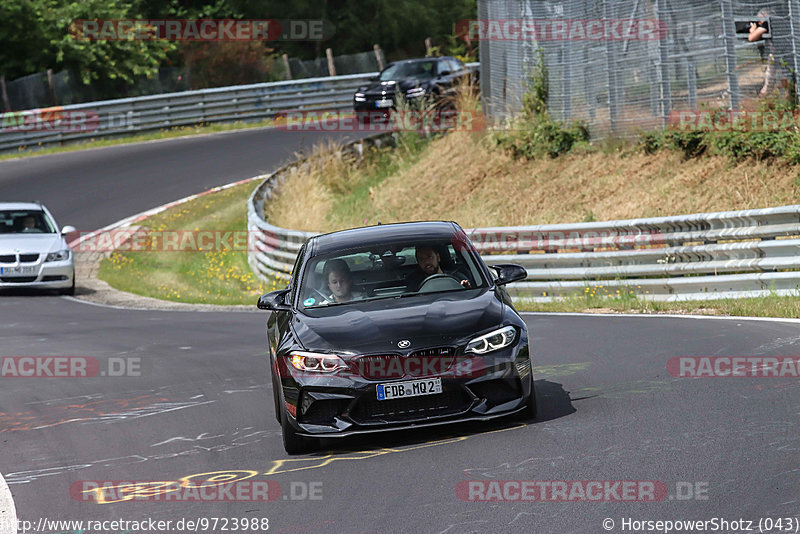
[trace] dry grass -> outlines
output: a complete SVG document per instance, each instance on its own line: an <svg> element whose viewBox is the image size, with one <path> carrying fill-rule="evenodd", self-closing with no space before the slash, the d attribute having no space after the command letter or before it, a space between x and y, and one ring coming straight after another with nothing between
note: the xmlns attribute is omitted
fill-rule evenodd
<svg viewBox="0 0 800 534"><path fill-rule="evenodd" d="M363 225L365 219L385 222L433 219L455 220L465 227L573 222L605 220L767 207L797 203L800 192L797 168L785 163L749 161L733 165L724 157L706 157L683 161L679 154L665 151L650 156L634 151L630 153L575 152L555 159L516 161L500 151L486 146L480 136L464 133L455 133L431 142L415 161L375 182L361 202L344 213L334 208L342 200L330 185L334 181L329 173L322 181L319 176L328 171L335 172L336 165L322 166L311 175L300 174L285 183L278 201L272 204L272 222L283 227L324 231ZM356 181L352 174L343 175L346 182Z"/></svg>

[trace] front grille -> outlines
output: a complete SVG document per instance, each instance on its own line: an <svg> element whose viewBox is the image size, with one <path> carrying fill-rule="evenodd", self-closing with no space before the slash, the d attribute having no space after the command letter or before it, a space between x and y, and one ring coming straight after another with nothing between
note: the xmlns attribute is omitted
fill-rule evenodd
<svg viewBox="0 0 800 534"><path fill-rule="evenodd" d="M404 356L396 354L376 355L368 355L357 358L354 362L355 367L354 371L362 377L373 380L381 380L413 377L437 376L445 373L451 369L455 361L455 349L451 347L438 347L416 351L408 356Z"/></svg>
<svg viewBox="0 0 800 534"><path fill-rule="evenodd" d="M20 254L20 262L24 262L29 263L36 262L39 258L39 254Z"/></svg>
<svg viewBox="0 0 800 534"><path fill-rule="evenodd" d="M10 277L4 276L6 277L0 277L0 281L7 283L27 283L36 281L37 276L14 277Z"/></svg>
<svg viewBox="0 0 800 534"><path fill-rule="evenodd" d="M15 263L16 261L16 256L12 254L7 254L5 255L0 255L0 263Z"/></svg>
<svg viewBox="0 0 800 534"><path fill-rule="evenodd" d="M509 378L502 378L475 383L468 386L471 391L479 398L486 399L489 405L494 406L520 398L522 394L520 380L514 376Z"/></svg>
<svg viewBox="0 0 800 534"><path fill-rule="evenodd" d="M353 419L367 422L374 420L405 421L430 416L450 415L462 412L468 408L470 402L465 393L460 390L450 390L439 394L380 401L376 399L363 399L358 402L351 414Z"/></svg>

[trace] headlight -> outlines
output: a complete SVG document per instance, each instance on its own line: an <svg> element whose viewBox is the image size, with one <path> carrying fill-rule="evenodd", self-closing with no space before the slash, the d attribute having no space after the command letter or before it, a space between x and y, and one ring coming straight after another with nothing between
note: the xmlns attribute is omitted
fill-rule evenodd
<svg viewBox="0 0 800 534"><path fill-rule="evenodd" d="M427 92L426 91L424 87L418 87L416 88L411 89L406 93L408 98L409 97L415 97L423 95Z"/></svg>
<svg viewBox="0 0 800 534"><path fill-rule="evenodd" d="M66 249L56 252L52 252L47 254L45 262L47 262L68 260L70 256L70 249Z"/></svg>
<svg viewBox="0 0 800 534"><path fill-rule="evenodd" d="M302 371L308 371L324 373L331 373L348 367L343 360L336 355L315 353L302 351L295 351L290 353L289 360L292 366L296 369Z"/></svg>
<svg viewBox="0 0 800 534"><path fill-rule="evenodd" d="M366 94L357 92L354 96L355 101L359 102L363 102L366 101L365 95Z"/></svg>
<svg viewBox="0 0 800 534"><path fill-rule="evenodd" d="M467 344L466 351L477 354L483 354L497 350L508 346L512 344L516 337L516 329L512 326L507 326L473 339Z"/></svg>

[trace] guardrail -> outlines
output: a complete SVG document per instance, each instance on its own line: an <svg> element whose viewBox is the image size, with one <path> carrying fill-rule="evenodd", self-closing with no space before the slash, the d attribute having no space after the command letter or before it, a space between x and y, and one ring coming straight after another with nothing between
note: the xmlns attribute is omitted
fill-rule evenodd
<svg viewBox="0 0 800 534"><path fill-rule="evenodd" d="M529 272L526 281L508 285L509 292L517 298L544 301L589 293L612 296L631 295L650 300L699 300L761 296L771 294L800 296L800 204L773 208L603 222L488 228L466 230L487 264L518 263ZM278 187L304 164L301 160L268 175L248 200L248 230L253 241L248 258L251 268L263 280L288 280L298 251L304 242L316 233L285 229L269 224L264 217L264 202L269 201ZM347 150L363 151L364 143L386 143L386 134L349 144Z"/></svg>
<svg viewBox="0 0 800 534"><path fill-rule="evenodd" d="M295 110L343 110L352 109L353 92L378 72L306 79L235 86L93 102L42 109L0 114L0 152L4 152L80 140L128 135L143 132L213 122L255 121L273 117L280 113ZM469 63L468 67L474 71L479 63Z"/></svg>

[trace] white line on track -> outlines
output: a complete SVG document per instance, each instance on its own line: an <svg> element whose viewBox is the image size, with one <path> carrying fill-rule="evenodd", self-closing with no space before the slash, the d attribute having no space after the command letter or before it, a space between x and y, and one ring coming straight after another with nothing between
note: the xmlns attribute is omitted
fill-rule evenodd
<svg viewBox="0 0 800 534"><path fill-rule="evenodd" d="M0 475L0 534L17 534L17 516L12 494L1 473Z"/></svg>
<svg viewBox="0 0 800 534"><path fill-rule="evenodd" d="M792 318L760 317L738 316L723 316L703 315L681 314L662 314L598 313L560 312L528 312L524 311L519 313L523 315L546 316L596 317L635 318L666 318L689 319L718 320L741 321L762 321L771 322L800 323L800 319Z"/></svg>

